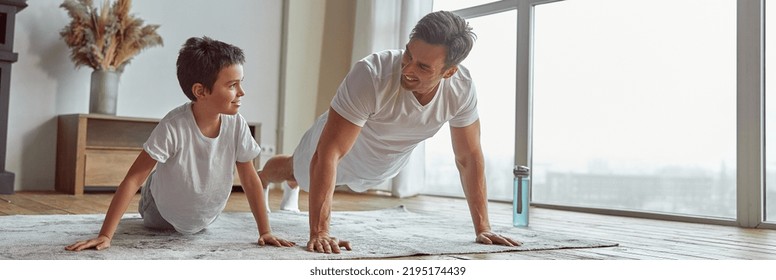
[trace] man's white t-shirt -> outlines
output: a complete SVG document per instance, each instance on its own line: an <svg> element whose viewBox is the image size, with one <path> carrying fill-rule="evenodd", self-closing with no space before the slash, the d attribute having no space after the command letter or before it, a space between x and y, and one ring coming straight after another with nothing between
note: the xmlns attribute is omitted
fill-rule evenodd
<svg viewBox="0 0 776 280"><path fill-rule="evenodd" d="M236 162L246 162L252 160L260 154L260 148L252 136L246 121L239 113L235 115L221 115L221 125L219 135L212 139L202 134L195 121L191 107L193 103L189 102L170 111L159 123L143 146L144 150L158 163L148 186L162 217L182 233L197 233L213 222L224 208L232 188Z"/></svg>
<svg viewBox="0 0 776 280"><path fill-rule="evenodd" d="M412 150L422 141L433 136L447 121L451 127L465 127L478 120L476 91L468 70L459 64L457 72L449 78L442 80L433 99L426 106L421 105L411 92L404 89L400 86L402 50L391 50L373 54L357 62L341 84L331 103L331 108L350 122L363 128L352 148L340 162L337 168L336 185L346 185L355 191L364 191L394 177L409 160ZM305 134L294 152L294 174L297 181L302 188L309 192L309 172L311 159L328 116L327 112L319 117L314 124Z"/></svg>

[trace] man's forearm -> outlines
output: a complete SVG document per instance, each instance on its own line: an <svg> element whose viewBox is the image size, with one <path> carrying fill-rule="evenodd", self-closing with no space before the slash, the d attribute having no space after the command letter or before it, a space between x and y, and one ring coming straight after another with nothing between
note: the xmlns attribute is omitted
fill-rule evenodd
<svg viewBox="0 0 776 280"><path fill-rule="evenodd" d="M491 230L487 209L487 193L484 172L484 162L480 160L470 160L463 164L458 165L462 184L476 234Z"/></svg>
<svg viewBox="0 0 776 280"><path fill-rule="evenodd" d="M336 169L339 162L350 150L358 137L361 128L345 119L334 110L330 108L328 118L319 139L308 170L310 175L310 189L309 202L310 212L309 216L310 236L311 242L307 244L309 250L329 252L328 248L333 244L322 245L320 241L330 240L329 231L330 214L336 180ZM332 252L339 252L336 243Z"/></svg>
<svg viewBox="0 0 776 280"><path fill-rule="evenodd" d="M309 205L310 209L309 214L310 233L311 237L316 236L328 235L332 200L335 185L336 169L336 162L334 164L319 160L315 156L311 164L310 177L310 186Z"/></svg>

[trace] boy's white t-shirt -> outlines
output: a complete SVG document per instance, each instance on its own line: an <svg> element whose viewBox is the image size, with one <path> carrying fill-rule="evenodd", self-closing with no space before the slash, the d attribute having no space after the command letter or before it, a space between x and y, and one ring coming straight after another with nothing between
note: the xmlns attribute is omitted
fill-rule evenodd
<svg viewBox="0 0 776 280"><path fill-rule="evenodd" d="M221 125L219 135L214 138L205 137L196 124L191 107L193 103L189 102L170 111L159 123L143 146L145 151L158 162L149 188L162 217L182 233L197 233L213 222L225 206L232 188L236 162L246 162L252 160L260 154L260 148L252 136L246 121L239 113L235 115L221 115Z"/></svg>
<svg viewBox="0 0 776 280"><path fill-rule="evenodd" d="M476 91L468 70L459 64L457 72L449 78L442 80L432 101L423 107L410 91L405 90L400 86L402 50L391 50L373 54L357 62L341 84L331 103L332 109L349 121L362 129L353 147L340 162L337 169L336 185L348 185L352 190L363 191L397 175L401 168L406 165L414 148L422 141L433 136L447 121L451 127L465 127L478 120ZM303 189L309 190L309 172L311 159L328 116L327 112L319 117L314 124L305 134L294 152L294 174L297 181Z"/></svg>

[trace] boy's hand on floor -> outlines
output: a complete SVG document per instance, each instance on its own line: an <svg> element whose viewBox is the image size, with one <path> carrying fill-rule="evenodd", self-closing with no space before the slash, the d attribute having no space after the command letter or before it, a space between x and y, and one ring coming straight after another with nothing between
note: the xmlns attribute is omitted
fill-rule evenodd
<svg viewBox="0 0 776 280"><path fill-rule="evenodd" d="M79 241L69 246L65 247L66 250L71 251L80 251L84 249L88 249L93 248L97 250L100 250L108 248L111 246L111 239L103 235L99 235L98 237L90 240Z"/></svg>

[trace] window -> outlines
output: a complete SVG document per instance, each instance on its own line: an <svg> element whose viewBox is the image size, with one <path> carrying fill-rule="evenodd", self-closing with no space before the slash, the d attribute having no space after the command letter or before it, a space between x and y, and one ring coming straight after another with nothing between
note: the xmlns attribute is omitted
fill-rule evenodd
<svg viewBox="0 0 776 280"><path fill-rule="evenodd" d="M535 7L533 82L533 201L548 204L642 211L720 218L736 218L736 0L637 1L593 0L587 1L562 1Z"/></svg>
<svg viewBox="0 0 776 280"><path fill-rule="evenodd" d="M470 72L474 80L478 97L478 106L481 125L481 141L486 164L485 168L489 199L511 200L512 171L514 160L515 110L517 10L510 10L490 15L467 19L477 36L477 40L468 58L462 63ZM425 145L426 155L426 188L425 193L442 195L463 196L458 171L455 165L449 129L446 125L432 138L427 140ZM440 10L439 1L435 1L434 10ZM441 3L448 3L451 1L441 1Z"/></svg>

